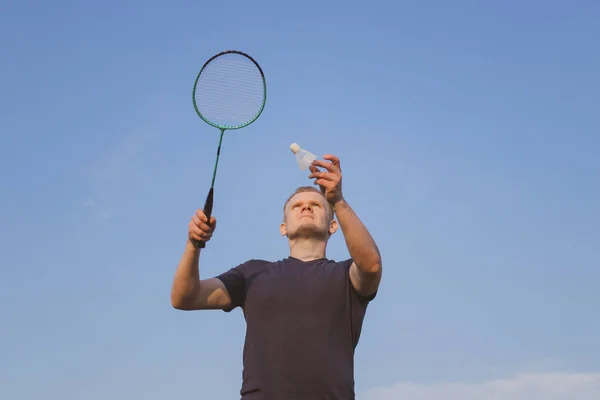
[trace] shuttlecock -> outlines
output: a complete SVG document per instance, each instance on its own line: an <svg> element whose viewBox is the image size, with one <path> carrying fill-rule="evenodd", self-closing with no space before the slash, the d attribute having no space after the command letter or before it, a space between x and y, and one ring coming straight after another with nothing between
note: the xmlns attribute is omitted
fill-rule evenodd
<svg viewBox="0 0 600 400"><path fill-rule="evenodd" d="M291 151L295 154L296 161L298 164L301 170L304 170L310 166L313 161L317 159L317 156L304 149L300 148L300 146L296 143L292 143L290 146Z"/></svg>

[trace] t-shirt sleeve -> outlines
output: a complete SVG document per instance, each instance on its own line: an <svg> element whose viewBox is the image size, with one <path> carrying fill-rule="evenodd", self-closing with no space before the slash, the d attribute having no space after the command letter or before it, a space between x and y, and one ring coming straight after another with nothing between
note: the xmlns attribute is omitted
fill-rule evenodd
<svg viewBox="0 0 600 400"><path fill-rule="evenodd" d="M215 277L223 283L231 299L231 306L223 310L228 313L237 307L242 307L245 301L246 295L246 277L245 272L250 262L246 262L235 267Z"/></svg>
<svg viewBox="0 0 600 400"><path fill-rule="evenodd" d="M349 259L345 261L345 265L347 270L347 277L350 285L350 289L356 298L358 300L365 305L374 300L377 294L378 290L377 290L373 293L367 296L362 295L355 289L350 277L350 269L353 262L353 259Z"/></svg>

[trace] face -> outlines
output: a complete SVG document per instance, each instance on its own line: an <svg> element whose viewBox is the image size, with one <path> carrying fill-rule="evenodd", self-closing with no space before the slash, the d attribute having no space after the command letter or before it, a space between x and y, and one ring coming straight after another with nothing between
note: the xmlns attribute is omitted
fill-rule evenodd
<svg viewBox="0 0 600 400"><path fill-rule="evenodd" d="M302 192L293 196L287 204L285 209L284 222L281 226L280 230L282 235L286 236L290 239L303 238L316 238L326 240L337 228L337 223L329 219L326 200L321 194L314 192Z"/></svg>

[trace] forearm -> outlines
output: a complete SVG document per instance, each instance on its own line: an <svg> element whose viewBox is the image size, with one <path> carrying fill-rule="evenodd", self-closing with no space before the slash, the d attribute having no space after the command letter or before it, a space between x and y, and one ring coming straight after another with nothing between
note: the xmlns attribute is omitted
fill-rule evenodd
<svg viewBox="0 0 600 400"><path fill-rule="evenodd" d="M182 307L187 303L194 301L195 295L199 289L199 261L200 251L188 240L182 256L174 276L171 293L171 297L172 305L177 308Z"/></svg>
<svg viewBox="0 0 600 400"><path fill-rule="evenodd" d="M381 259L379 250L374 240L365 226L348 203L344 200L340 200L334 205L334 209L338 223L343 233L348 250L352 258L361 272L370 274L377 273L381 266Z"/></svg>

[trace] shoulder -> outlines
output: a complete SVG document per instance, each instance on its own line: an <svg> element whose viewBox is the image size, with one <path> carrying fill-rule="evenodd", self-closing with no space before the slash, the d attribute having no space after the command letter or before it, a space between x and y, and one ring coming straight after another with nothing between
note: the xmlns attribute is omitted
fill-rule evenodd
<svg viewBox="0 0 600 400"><path fill-rule="evenodd" d="M353 258L348 258L350 259L339 260L339 261L331 259L327 259L324 261L326 266L333 269L337 270L341 272L348 273L353 263Z"/></svg>
<svg viewBox="0 0 600 400"><path fill-rule="evenodd" d="M258 259L250 259L244 262L243 262L216 276L216 278L222 281L228 289L235 283L239 286L251 276L257 272L269 267L270 266L270 262Z"/></svg>
<svg viewBox="0 0 600 400"><path fill-rule="evenodd" d="M242 263L215 277L221 281L230 297L231 301L230 306L224 309L224 311L229 312L236 308L244 304L250 282L257 276L267 269L271 267L272 263L269 261L258 259L250 259Z"/></svg>
<svg viewBox="0 0 600 400"><path fill-rule="evenodd" d="M259 271L272 266L274 262L261 259L250 259L232 268L231 267L231 271L235 271L243 275L247 275L252 273L256 271Z"/></svg>
<svg viewBox="0 0 600 400"><path fill-rule="evenodd" d="M350 297L353 301L357 301L361 305L365 306L373 300L374 300L377 295L377 288L367 293L362 293L358 290L356 284L352 281L355 281L352 276L356 266L352 258L348 258L339 261L328 259L325 262L325 266L335 272L335 276L339 279L343 279L347 288L350 292L351 296Z"/></svg>

